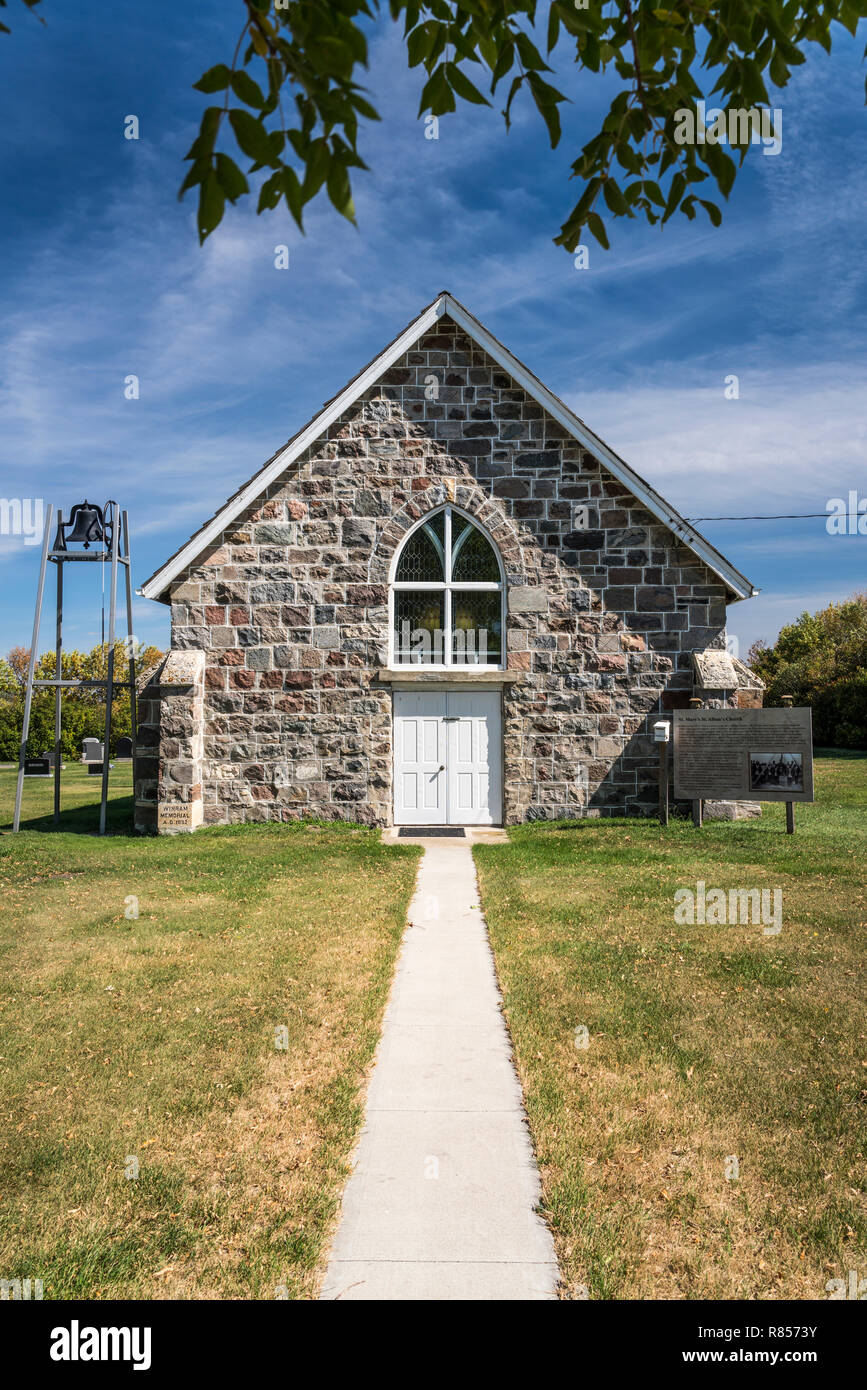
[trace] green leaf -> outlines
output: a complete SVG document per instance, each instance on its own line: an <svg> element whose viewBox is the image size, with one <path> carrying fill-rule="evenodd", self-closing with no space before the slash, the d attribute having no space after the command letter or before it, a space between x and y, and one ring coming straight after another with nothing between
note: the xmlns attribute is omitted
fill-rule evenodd
<svg viewBox="0 0 867 1390"><path fill-rule="evenodd" d="M212 166L209 159L197 159L192 164L182 184L178 194L178 200L182 199L186 191L203 181Z"/></svg>
<svg viewBox="0 0 867 1390"><path fill-rule="evenodd" d="M605 250L610 249L608 238L601 217L595 212L588 213L586 221L588 229Z"/></svg>
<svg viewBox="0 0 867 1390"><path fill-rule="evenodd" d="M378 121L381 119L378 112L375 107L355 91L353 91L350 97L350 101L355 109L369 120Z"/></svg>
<svg viewBox="0 0 867 1390"><path fill-rule="evenodd" d="M681 171L676 171L672 177L665 209L664 220L668 219L676 209L686 189L687 179Z"/></svg>
<svg viewBox="0 0 867 1390"><path fill-rule="evenodd" d="M454 95L446 77L444 66L440 65L435 70L424 86L420 100L419 117L428 109L435 115L439 115L457 110Z"/></svg>
<svg viewBox="0 0 867 1390"><path fill-rule="evenodd" d="M219 224L223 216L225 201L224 193L215 173L212 169L201 183L197 221L200 244L202 244Z"/></svg>
<svg viewBox="0 0 867 1390"><path fill-rule="evenodd" d="M309 201L319 190L326 179L330 170L332 156L327 142L323 137L313 142L306 163L306 168L302 191L304 203Z"/></svg>
<svg viewBox="0 0 867 1390"><path fill-rule="evenodd" d="M705 154L705 161L710 169L724 197L727 197L733 185L736 174L736 167L734 162L722 149L719 145L708 144L703 147Z"/></svg>
<svg viewBox="0 0 867 1390"><path fill-rule="evenodd" d="M436 28L432 23L428 22L412 30L407 39L407 48L410 67L414 67L426 60L432 48L436 33Z"/></svg>
<svg viewBox="0 0 867 1390"><path fill-rule="evenodd" d="M524 74L518 74L513 79L510 88L503 114L507 130L510 128L510 113L513 100L525 79Z"/></svg>
<svg viewBox="0 0 867 1390"><path fill-rule="evenodd" d="M244 109L233 108L229 113L229 118L235 137L242 152L255 161L270 166L272 162L272 151L267 132L263 122Z"/></svg>
<svg viewBox="0 0 867 1390"><path fill-rule="evenodd" d="M265 210L272 210L278 205L282 192L281 176L283 171L276 171L261 185L257 209L257 214L261 214Z"/></svg>
<svg viewBox="0 0 867 1390"><path fill-rule="evenodd" d="M222 114L222 109L218 107L209 107L204 112L201 120L199 134L184 159L199 159L203 158L209 161L213 151Z"/></svg>
<svg viewBox="0 0 867 1390"><path fill-rule="evenodd" d="M596 212L591 212L587 214L586 224L588 229L597 241L605 249L610 249L608 238L604 225L600 216Z"/></svg>
<svg viewBox="0 0 867 1390"><path fill-rule="evenodd" d="M607 207L617 216L629 214L629 205L626 198L613 178L608 178L603 185L603 193Z"/></svg>
<svg viewBox="0 0 867 1390"><path fill-rule="evenodd" d="M262 110L266 104L264 95L259 86L243 69L232 73L231 87L236 96L247 105Z"/></svg>
<svg viewBox="0 0 867 1390"><path fill-rule="evenodd" d="M232 159L224 153L218 152L216 156L216 175L220 185L226 197L233 203L241 196L249 192L249 185L245 176Z"/></svg>
<svg viewBox="0 0 867 1390"><path fill-rule="evenodd" d="M335 160L332 164L327 176L327 191L331 202L338 211L351 222L355 223L355 211L351 191L350 181L347 169Z"/></svg>
<svg viewBox="0 0 867 1390"><path fill-rule="evenodd" d="M294 170L288 167L284 167L279 174L282 190L291 214L299 228L303 232L302 214L304 201L304 197L301 184Z"/></svg>
<svg viewBox="0 0 867 1390"><path fill-rule="evenodd" d="M550 5L547 35L547 50L549 55L556 45L559 36L560 22L560 16L556 2Z"/></svg>
<svg viewBox="0 0 867 1390"><path fill-rule="evenodd" d="M282 191L281 178L282 170L279 170L266 179L258 192L258 205L256 209L257 213L262 213L266 210L270 211L281 199Z"/></svg>
<svg viewBox="0 0 867 1390"><path fill-rule="evenodd" d="M227 89L230 83L231 76L230 69L224 64L217 64L211 68L193 85L195 89L207 94Z"/></svg>
<svg viewBox="0 0 867 1390"><path fill-rule="evenodd" d="M446 69L448 79L454 91L463 99L473 104L490 106L489 102L477 89L456 64L448 62Z"/></svg>
<svg viewBox="0 0 867 1390"><path fill-rule="evenodd" d="M716 204L704 199L699 199L700 204L707 212L711 222L714 227L719 227L722 222L722 214L720 208Z"/></svg>
<svg viewBox="0 0 867 1390"><path fill-rule="evenodd" d="M511 70L514 60L514 43L510 39L500 47L492 74L491 92L494 91L500 80Z"/></svg>
<svg viewBox="0 0 867 1390"><path fill-rule="evenodd" d="M551 148L555 148L559 142L561 134L561 128L557 103L567 99L549 84L544 81L534 70L527 73L528 82L536 105L547 126Z"/></svg>
<svg viewBox="0 0 867 1390"><path fill-rule="evenodd" d="M776 48L770 63L769 71L772 82L779 88L784 87L787 83L790 75L790 71L781 53L779 48Z"/></svg>
<svg viewBox="0 0 867 1390"><path fill-rule="evenodd" d="M515 33L515 39L522 63L527 71L551 71L526 33L518 29Z"/></svg>

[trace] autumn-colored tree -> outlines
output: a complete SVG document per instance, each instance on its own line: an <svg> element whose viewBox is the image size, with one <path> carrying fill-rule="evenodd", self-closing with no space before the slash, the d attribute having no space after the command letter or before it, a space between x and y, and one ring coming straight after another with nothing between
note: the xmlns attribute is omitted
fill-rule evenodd
<svg viewBox="0 0 867 1390"><path fill-rule="evenodd" d="M23 690L25 686L30 658L30 650L20 646L14 646L7 654L6 661L13 674L19 688Z"/></svg>

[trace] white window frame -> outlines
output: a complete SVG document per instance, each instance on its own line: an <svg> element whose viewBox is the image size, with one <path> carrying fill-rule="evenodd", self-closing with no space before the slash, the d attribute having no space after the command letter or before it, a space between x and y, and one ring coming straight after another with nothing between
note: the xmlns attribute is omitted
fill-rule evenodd
<svg viewBox="0 0 867 1390"><path fill-rule="evenodd" d="M394 671L423 670L440 671L453 670L481 672L505 669L506 653L506 586L505 573L499 549L486 527L469 512L453 504L446 504L427 513L406 534L392 561L389 578L388 625L388 669ZM444 663L413 661L397 662L394 647L394 594L403 591L444 593ZM495 663L453 662L452 593L456 592L500 592L501 660ZM452 518L454 514L462 516L486 537L495 555L500 575L499 581L473 582L453 582L452 577ZM446 578L441 582L399 582L395 578L403 550L417 531L429 523L440 513L444 513L444 571ZM464 540L458 539L458 552ZM465 530L464 538L471 533Z"/></svg>

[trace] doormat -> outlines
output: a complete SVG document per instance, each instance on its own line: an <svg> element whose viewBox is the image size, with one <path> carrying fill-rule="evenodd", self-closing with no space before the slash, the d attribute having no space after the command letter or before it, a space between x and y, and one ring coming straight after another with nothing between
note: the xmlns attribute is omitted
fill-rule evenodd
<svg viewBox="0 0 867 1390"><path fill-rule="evenodd" d="M465 832L463 828L457 827L438 827L401 827L398 832L398 838L433 837L456 837L465 838Z"/></svg>

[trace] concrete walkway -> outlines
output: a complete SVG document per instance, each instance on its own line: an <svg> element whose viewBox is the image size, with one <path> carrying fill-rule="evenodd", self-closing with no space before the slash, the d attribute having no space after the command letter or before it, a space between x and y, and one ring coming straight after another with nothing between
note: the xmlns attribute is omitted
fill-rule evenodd
<svg viewBox="0 0 867 1390"><path fill-rule="evenodd" d="M538 1174L529 1139L478 894L469 841L433 838L420 841L425 848L367 1100L366 1121L346 1191L321 1297L327 1300L538 1300L556 1297L557 1269L551 1235L534 1210L540 1194Z"/></svg>

